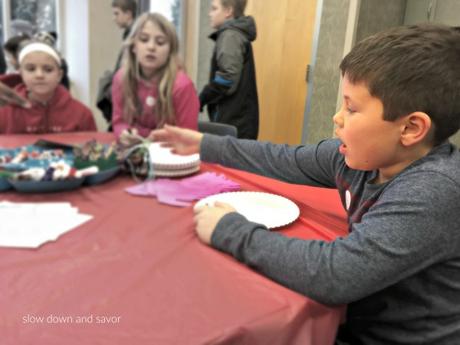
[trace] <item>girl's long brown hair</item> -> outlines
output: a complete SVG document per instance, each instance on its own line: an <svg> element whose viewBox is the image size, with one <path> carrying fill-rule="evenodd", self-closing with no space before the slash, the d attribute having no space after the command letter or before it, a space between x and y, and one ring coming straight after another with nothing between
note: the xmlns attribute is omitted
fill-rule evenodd
<svg viewBox="0 0 460 345"><path fill-rule="evenodd" d="M157 25L165 35L170 47L169 56L166 63L158 72L159 81L157 85L158 89L158 98L154 107L155 116L156 116L157 127L161 127L165 124L175 124L175 114L172 97L172 92L177 72L181 67L179 60L178 53L179 47L177 35L173 24L162 15L158 13L145 13L136 20L131 31L124 44L123 67L123 74L122 83L124 98L124 102L123 117L127 123L132 124L135 118L142 114L143 106L138 98L138 83L141 78L141 73L139 64L136 56L133 50L133 46L144 26L149 21Z"/></svg>

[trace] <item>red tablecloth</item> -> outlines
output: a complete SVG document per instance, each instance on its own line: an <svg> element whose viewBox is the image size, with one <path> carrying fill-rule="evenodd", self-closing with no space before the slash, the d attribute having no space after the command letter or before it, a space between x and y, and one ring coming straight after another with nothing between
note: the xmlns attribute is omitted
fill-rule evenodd
<svg viewBox="0 0 460 345"><path fill-rule="evenodd" d="M195 234L191 207L181 208L160 204L152 198L130 196L123 189L136 183L125 175L100 186L84 187L76 191L42 195L30 195L11 192L0 194L0 200L45 202L56 201L67 201L78 207L80 211L95 216L92 220L37 249L0 248L0 343L16 345L129 344L193 345L216 344L313 345L332 344L343 311L341 307L334 308L326 307L275 283L237 262L231 257L200 243ZM221 172L242 185L243 189L273 192L289 197L299 205L302 215L296 222L280 230L289 236L330 240L346 233L346 221L336 191L290 185L239 171L203 164L203 170ZM109 143L113 137L109 134L78 133L39 137L64 142L82 142L93 137ZM33 143L39 136L0 136L0 147L11 147Z"/></svg>

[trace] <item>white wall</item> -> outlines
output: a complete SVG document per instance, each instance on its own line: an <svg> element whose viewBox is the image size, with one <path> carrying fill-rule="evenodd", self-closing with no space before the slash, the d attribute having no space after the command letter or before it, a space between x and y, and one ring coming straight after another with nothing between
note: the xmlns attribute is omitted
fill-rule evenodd
<svg viewBox="0 0 460 345"><path fill-rule="evenodd" d="M122 44L122 37L123 31L117 27L113 20L112 13L111 0L92 0L90 7L89 25L90 29L90 40L89 44L90 50L90 98L92 108L98 122L98 128L106 129L106 124L100 112L95 106L98 88L98 80L105 70L111 70L114 68L118 54Z"/></svg>
<svg viewBox="0 0 460 345"><path fill-rule="evenodd" d="M150 2L150 12L157 12L162 14L171 21L172 19L171 7L174 2L174 0L160 0L162 1L156 0L154 0Z"/></svg>
<svg viewBox="0 0 460 345"><path fill-rule="evenodd" d="M75 97L87 105L90 105L90 91L88 86L89 74L89 51L88 38L89 34L88 19L88 0L63 0L60 10L62 31L60 37L63 54L67 61L69 66L69 77L72 83L72 92Z"/></svg>
<svg viewBox="0 0 460 345"><path fill-rule="evenodd" d="M69 64L69 76L72 83L72 93L75 98L80 100L92 110L99 130L105 130L107 125L100 112L95 105L98 86L98 80L105 70L112 70L114 66L121 44L122 31L113 22L112 15L111 0L60 0L61 22L62 51Z"/></svg>

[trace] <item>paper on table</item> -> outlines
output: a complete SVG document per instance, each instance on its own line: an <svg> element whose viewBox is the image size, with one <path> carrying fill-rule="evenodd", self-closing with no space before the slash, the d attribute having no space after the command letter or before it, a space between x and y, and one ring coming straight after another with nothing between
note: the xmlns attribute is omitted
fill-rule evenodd
<svg viewBox="0 0 460 345"><path fill-rule="evenodd" d="M20 203L0 202L0 216L2 220L0 230L0 246L31 248L35 248L48 241L54 241L62 234L69 231L91 219L92 216L78 213L78 209L72 206L68 203Z"/></svg>
<svg viewBox="0 0 460 345"><path fill-rule="evenodd" d="M214 173L207 172L201 174L179 180L163 179L158 179L149 181L127 188L126 191L134 195L149 196L156 196L159 202L175 206L189 206L193 200L198 200L207 196L223 192L240 190L240 185L237 183L228 179L222 175L218 175Z"/></svg>

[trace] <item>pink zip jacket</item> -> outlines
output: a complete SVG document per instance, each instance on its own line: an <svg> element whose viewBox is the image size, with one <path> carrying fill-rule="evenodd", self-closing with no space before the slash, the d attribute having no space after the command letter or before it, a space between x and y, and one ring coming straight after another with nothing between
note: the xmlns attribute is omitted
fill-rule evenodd
<svg viewBox="0 0 460 345"><path fill-rule="evenodd" d="M139 81L138 86L138 97L143 107L142 113L140 117L136 118L135 123L131 125L123 119L123 115L124 101L122 84L123 70L119 69L114 76L112 86L112 97L113 107L112 122L114 133L118 138L123 130L130 128L136 128L141 136L147 137L151 131L157 127L157 124L153 110L158 94L158 90L156 85L150 86L144 81ZM174 85L172 94L177 126L197 130L199 106L199 100L193 83L183 71L178 71Z"/></svg>

